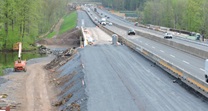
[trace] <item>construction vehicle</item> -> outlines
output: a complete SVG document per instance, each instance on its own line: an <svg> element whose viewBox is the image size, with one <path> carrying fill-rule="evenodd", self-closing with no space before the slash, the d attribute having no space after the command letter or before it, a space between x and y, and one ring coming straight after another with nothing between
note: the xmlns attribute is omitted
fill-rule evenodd
<svg viewBox="0 0 208 111"><path fill-rule="evenodd" d="M15 72L19 71L23 71L26 72L26 60L21 60L22 47L22 43L20 42L18 42L13 45L13 49L14 51L18 51L18 60L14 62L14 70Z"/></svg>

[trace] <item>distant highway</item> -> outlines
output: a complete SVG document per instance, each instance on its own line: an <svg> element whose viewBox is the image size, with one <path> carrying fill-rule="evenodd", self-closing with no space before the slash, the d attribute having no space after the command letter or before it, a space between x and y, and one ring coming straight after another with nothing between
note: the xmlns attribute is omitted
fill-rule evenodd
<svg viewBox="0 0 208 111"><path fill-rule="evenodd" d="M115 17L117 16L111 14L106 11L105 11L98 9L97 10L99 13L100 15L100 16L104 17L106 15L110 17L109 20L110 22L118 24L122 26L129 27L127 28L132 28L136 30L147 32L162 38L164 37L164 33L148 29L140 27L134 26L134 24L130 22L119 19L119 17ZM172 37L174 38L169 40L174 41L178 43L184 44L188 46L195 47L202 50L208 51L208 44L206 45L201 45L201 42L199 45L199 42L189 42L189 41L176 38ZM103 13L103 15L100 14L101 13Z"/></svg>

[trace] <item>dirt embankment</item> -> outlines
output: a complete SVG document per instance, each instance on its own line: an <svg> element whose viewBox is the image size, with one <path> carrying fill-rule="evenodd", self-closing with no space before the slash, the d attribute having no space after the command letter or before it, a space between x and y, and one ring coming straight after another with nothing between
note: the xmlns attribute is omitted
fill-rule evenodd
<svg viewBox="0 0 208 111"><path fill-rule="evenodd" d="M48 38L38 41L37 43L48 46L51 45L55 45L60 47L61 46L73 47L77 47L80 46L80 36L82 36L81 30L76 28L72 30L65 33L61 35L59 35L55 38L48 39Z"/></svg>

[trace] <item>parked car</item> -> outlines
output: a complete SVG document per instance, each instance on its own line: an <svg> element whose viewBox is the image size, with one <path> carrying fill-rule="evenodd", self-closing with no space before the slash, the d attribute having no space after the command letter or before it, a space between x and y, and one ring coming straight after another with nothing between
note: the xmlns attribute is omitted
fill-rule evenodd
<svg viewBox="0 0 208 111"><path fill-rule="evenodd" d="M166 39L170 38L171 40L172 38L173 37L171 33L165 33L164 38Z"/></svg>
<svg viewBox="0 0 208 111"><path fill-rule="evenodd" d="M127 33L129 35L136 35L136 33L134 29L129 29Z"/></svg>

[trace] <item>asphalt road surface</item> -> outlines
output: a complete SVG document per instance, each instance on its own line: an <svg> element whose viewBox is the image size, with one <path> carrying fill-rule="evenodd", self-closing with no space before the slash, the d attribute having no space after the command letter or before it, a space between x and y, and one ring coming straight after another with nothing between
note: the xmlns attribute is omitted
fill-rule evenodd
<svg viewBox="0 0 208 111"><path fill-rule="evenodd" d="M142 56L130 50L124 46L99 45L97 46L89 46L85 47L83 51L81 51L81 57L84 67L86 85L86 89L88 97L88 101L87 105L89 111L203 111L207 110L208 106L207 102L204 102L200 99L191 94L186 90L182 87L177 84L171 81L175 78L170 77L167 73L155 65L151 62L147 60Z"/></svg>
<svg viewBox="0 0 208 111"><path fill-rule="evenodd" d="M80 10L76 11L78 12L78 19L77 26L91 27L95 27L95 25L90 19L86 12Z"/></svg>

